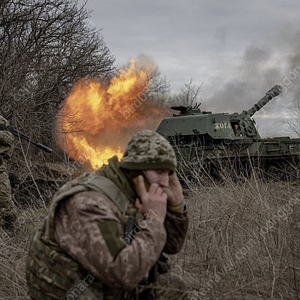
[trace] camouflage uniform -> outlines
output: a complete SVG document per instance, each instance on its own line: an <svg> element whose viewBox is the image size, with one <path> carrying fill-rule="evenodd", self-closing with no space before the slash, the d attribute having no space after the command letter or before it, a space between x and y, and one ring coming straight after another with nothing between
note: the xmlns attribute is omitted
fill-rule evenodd
<svg viewBox="0 0 300 300"><path fill-rule="evenodd" d="M11 146L13 142L14 138L12 134L8 131L0 130L0 226L7 228L12 224L7 224L15 219L14 214L14 204L12 200L10 183L7 171L7 161L11 154ZM0 124L9 125L7 120L0 116Z"/></svg>
<svg viewBox="0 0 300 300"><path fill-rule="evenodd" d="M122 169L136 170L141 163L144 169L159 169L158 164L167 166L171 170L175 170L176 162L174 151L167 141L156 133L149 131L143 131L134 137L134 145L139 144L140 149L136 149L129 143L120 164L116 156L110 159L108 164L97 171L89 174L85 174L67 184L58 191L51 204L48 215L42 229L36 232L32 240L28 257L26 275L31 299L187 299L184 281L178 276L168 272L163 261L158 262L162 253L173 254L179 251L184 241L188 223L186 211L176 212L168 209L164 224L149 216L142 216L134 205L137 194ZM130 234L132 239L129 244L124 235L129 218L133 216L134 226ZM157 269L160 273L149 287L147 280L156 272L149 271ZM145 137L145 142L141 143L141 137ZM157 155L163 158L158 160Z"/></svg>

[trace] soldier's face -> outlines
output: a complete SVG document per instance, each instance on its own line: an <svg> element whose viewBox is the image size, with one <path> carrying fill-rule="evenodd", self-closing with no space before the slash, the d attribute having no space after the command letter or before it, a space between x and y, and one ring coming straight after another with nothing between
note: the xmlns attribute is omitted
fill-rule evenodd
<svg viewBox="0 0 300 300"><path fill-rule="evenodd" d="M155 183L159 184L160 187L168 187L169 185L169 177L173 172L169 170L165 169L161 169L157 170L147 170L143 172L146 178L150 184Z"/></svg>

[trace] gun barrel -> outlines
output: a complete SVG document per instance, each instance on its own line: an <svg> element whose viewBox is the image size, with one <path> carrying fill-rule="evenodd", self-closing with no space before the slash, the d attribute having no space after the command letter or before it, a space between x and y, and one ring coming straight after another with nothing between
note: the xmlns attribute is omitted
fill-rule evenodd
<svg viewBox="0 0 300 300"><path fill-rule="evenodd" d="M247 111L247 114L251 117L265 105L273 98L279 95L282 91L283 90L281 86L280 85L276 85L270 89L262 99L257 102L254 106Z"/></svg>
<svg viewBox="0 0 300 300"><path fill-rule="evenodd" d="M40 143L34 143L36 146L45 151L49 153L53 152L52 151L52 149Z"/></svg>
<svg viewBox="0 0 300 300"><path fill-rule="evenodd" d="M14 136L19 137L33 144L41 149L46 152L51 153L52 151L52 149L40 143L34 141L29 138L29 137L10 126L7 126L3 124L0 124L0 130L6 130L12 133Z"/></svg>

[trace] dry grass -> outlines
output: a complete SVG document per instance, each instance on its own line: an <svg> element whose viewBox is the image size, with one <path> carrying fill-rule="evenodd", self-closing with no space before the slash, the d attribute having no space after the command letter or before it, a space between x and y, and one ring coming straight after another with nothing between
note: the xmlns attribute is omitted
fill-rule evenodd
<svg viewBox="0 0 300 300"><path fill-rule="evenodd" d="M44 216L46 212L46 208L34 209L30 208L25 210L19 210L15 229L15 233L11 236L8 236L7 233L0 229L0 266L1 270L0 277L0 299L7 300L18 300L25 299L26 292L25 269L26 257L31 235L33 229L41 225Z"/></svg>
<svg viewBox="0 0 300 300"><path fill-rule="evenodd" d="M253 178L239 183L234 183L229 180L222 185L198 186L190 187L187 196L188 208L190 219L188 236L182 252L174 258L173 263L178 272L182 274L188 284L191 299L300 299L300 198L299 187L297 183L279 182L263 182Z"/></svg>
<svg viewBox="0 0 300 300"><path fill-rule="evenodd" d="M175 272L183 275L190 291L190 299L300 299L300 196L298 183L282 182L266 182L254 178L235 183L229 180L220 185L213 184L205 185L199 182L185 190L189 213L190 223L187 239L181 252L172 258L172 262ZM24 299L26 292L26 285L24 273L26 254L32 229L40 225L46 210L42 206L20 210L15 235L9 238L2 230L0 234L0 267L2 271L0 275L0 299Z"/></svg>

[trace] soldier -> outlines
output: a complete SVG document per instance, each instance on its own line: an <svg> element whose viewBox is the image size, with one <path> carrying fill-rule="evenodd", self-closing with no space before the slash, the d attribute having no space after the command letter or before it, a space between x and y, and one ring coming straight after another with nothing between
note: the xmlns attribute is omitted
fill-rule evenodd
<svg viewBox="0 0 300 300"><path fill-rule="evenodd" d="M234 132L235 136L239 136L238 137L242 136L242 132L240 127L238 123L236 123L232 126L234 127Z"/></svg>
<svg viewBox="0 0 300 300"><path fill-rule="evenodd" d="M9 132L1 129L0 134L0 224L2 228L9 232L11 232L13 229L14 222L16 218L15 213L15 208L14 204L12 200L11 189L10 183L7 171L7 161L11 154L11 147L14 140L13 135ZM7 120L0 115L0 124L9 125Z"/></svg>
<svg viewBox="0 0 300 300"><path fill-rule="evenodd" d="M177 163L174 151L168 141L156 132L145 130L136 134L127 145L122 159L119 163L116 155L107 161L109 162L97 171L83 175L63 186L54 196L42 229L36 231L32 239L27 260L26 277L31 299L187 299L186 287L181 277L170 272L165 254L175 254L180 250L186 235L188 224L186 209L181 186L175 172Z"/></svg>

